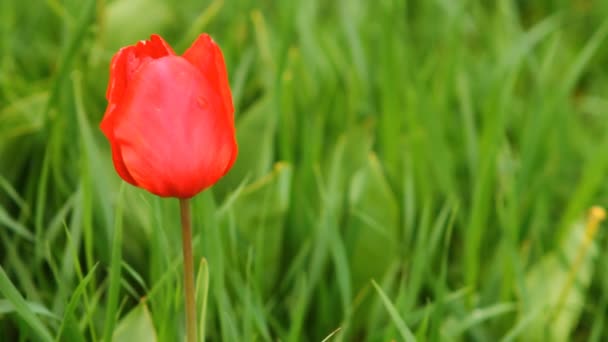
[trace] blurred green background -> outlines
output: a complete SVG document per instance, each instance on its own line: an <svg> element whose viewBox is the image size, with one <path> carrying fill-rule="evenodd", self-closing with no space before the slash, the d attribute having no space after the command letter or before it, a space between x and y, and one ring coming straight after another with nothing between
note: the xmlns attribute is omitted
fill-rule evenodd
<svg viewBox="0 0 608 342"><path fill-rule="evenodd" d="M606 234L585 219L590 206L608 204L608 2L587 0L486 1L308 0L279 1L59 0L33 1L0 0L0 341L178 341L184 337L180 236L177 200L160 199L121 183L112 166L109 147L98 128L106 106L105 95L111 56L121 47L159 33L181 54L200 32L209 32L224 50L234 98L240 155L234 169L218 185L194 198L195 255L200 266L197 279L200 311L207 293L207 311L201 322L208 340L217 341L423 341L608 341L608 261Z"/></svg>

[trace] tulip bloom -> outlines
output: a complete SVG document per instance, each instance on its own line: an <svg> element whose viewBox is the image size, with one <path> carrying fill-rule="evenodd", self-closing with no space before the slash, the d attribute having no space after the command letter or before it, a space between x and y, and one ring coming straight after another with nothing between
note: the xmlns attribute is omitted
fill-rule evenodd
<svg viewBox="0 0 608 342"><path fill-rule="evenodd" d="M110 77L106 95L108 106L100 126L111 145L113 163L118 174L127 182L163 197L189 198L216 183L233 166L237 153L233 113L234 109L223 55L217 44L207 35L203 33L182 56L176 55L168 44L158 35L154 35L148 40L120 49L112 59L110 70Z"/></svg>

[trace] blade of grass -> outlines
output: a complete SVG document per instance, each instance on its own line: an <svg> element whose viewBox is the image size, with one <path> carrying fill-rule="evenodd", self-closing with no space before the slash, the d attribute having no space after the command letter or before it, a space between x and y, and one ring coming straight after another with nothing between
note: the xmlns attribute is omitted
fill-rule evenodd
<svg viewBox="0 0 608 342"><path fill-rule="evenodd" d="M199 340L205 342L205 329L207 306L208 295L209 285L209 270L207 261L204 257L200 262L198 270L196 283L197 305L199 309L199 322L198 326L199 336Z"/></svg>
<svg viewBox="0 0 608 342"><path fill-rule="evenodd" d="M83 46L82 42L84 39L88 27L94 19L96 4L96 0L89 0L84 3L82 11L79 16L73 33L63 51L60 60L61 62L57 70L54 83L50 93L44 113L45 121L50 110L56 103L60 93L63 83L67 78L73 62L78 50Z"/></svg>
<svg viewBox="0 0 608 342"><path fill-rule="evenodd" d="M459 324L455 326L449 331L448 335L452 338L456 338L467 330L480 323L495 317L501 315L514 311L516 309L516 305L513 303L501 303L485 308L479 309L475 309L470 315Z"/></svg>
<svg viewBox="0 0 608 342"><path fill-rule="evenodd" d="M582 51L580 53L575 61L567 72L564 78L563 89L567 92L571 91L580 77L584 69L593 55L600 47L602 42L608 34L608 20L605 20L589 40Z"/></svg>
<svg viewBox="0 0 608 342"><path fill-rule="evenodd" d="M339 327L338 327L322 340L321 342L327 342L343 328Z"/></svg>
<svg viewBox="0 0 608 342"><path fill-rule="evenodd" d="M0 206L0 226L4 226L12 231L16 234L29 241L34 241L34 235L24 226L20 223L9 216L4 207Z"/></svg>
<svg viewBox="0 0 608 342"><path fill-rule="evenodd" d="M14 307L20 318L22 318L31 329L42 341L49 342L54 341L48 329L44 324L31 309L26 300L22 296L6 274L3 267L0 265L0 291L5 297Z"/></svg>
<svg viewBox="0 0 608 342"><path fill-rule="evenodd" d="M111 342L114 329L116 323L120 288L122 255L122 230L123 220L122 215L124 203L124 192L125 184L122 183L118 197L119 199L117 203L115 213L114 234L112 244L112 253L110 269L108 296L105 318L103 338L105 342Z"/></svg>
<svg viewBox="0 0 608 342"><path fill-rule="evenodd" d="M398 330L401 336L405 342L415 342L416 340L414 335L400 315L398 311L390 300L386 295L379 285L372 279L372 284L380 296L383 303L390 316Z"/></svg>
<svg viewBox="0 0 608 342"><path fill-rule="evenodd" d="M94 276L94 274L97 268L98 264L95 264L89 272L82 280L73 292L72 296L70 298L64 313L63 319L57 333L55 341L61 341L62 334L67 323L72 316L75 315L75 311L79 302L80 298L85 291L88 284Z"/></svg>
<svg viewBox="0 0 608 342"><path fill-rule="evenodd" d="M41 304L36 302L26 301L29 308L35 314L59 320L60 318ZM12 313L16 311L14 306L10 300L4 299L0 299L0 315L4 315Z"/></svg>

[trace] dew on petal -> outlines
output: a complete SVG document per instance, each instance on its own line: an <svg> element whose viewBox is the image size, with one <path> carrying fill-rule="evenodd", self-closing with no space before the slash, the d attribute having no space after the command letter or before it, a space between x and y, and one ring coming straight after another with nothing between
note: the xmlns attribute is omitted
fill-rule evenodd
<svg viewBox="0 0 608 342"><path fill-rule="evenodd" d="M202 110L208 106L208 101L202 96L198 96L197 99L197 103Z"/></svg>

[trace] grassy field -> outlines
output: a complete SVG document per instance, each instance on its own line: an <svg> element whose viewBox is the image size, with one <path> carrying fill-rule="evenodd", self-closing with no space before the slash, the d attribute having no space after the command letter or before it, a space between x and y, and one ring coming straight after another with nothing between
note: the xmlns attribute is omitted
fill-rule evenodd
<svg viewBox="0 0 608 342"><path fill-rule="evenodd" d="M57 0L34 1L0 0L0 341L180 341L184 335L183 292L178 200L158 198L121 182L112 166L109 147L98 127L105 108L109 61L117 49L159 32L181 54L200 32L209 32L224 50L234 98L240 154L233 170L215 187L195 197L193 204L200 326L210 341L333 341L608 341L608 255L599 207L588 219L589 208L608 203L608 2L585 0L488 1L306 0L281 1Z"/></svg>

